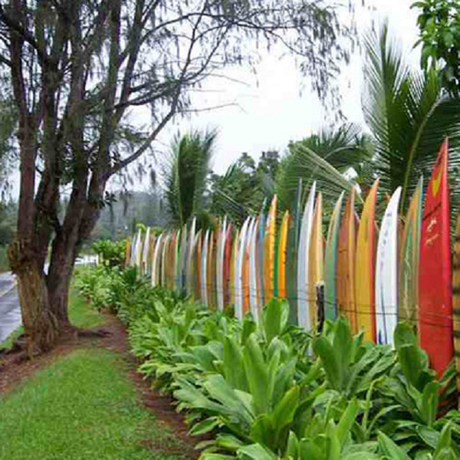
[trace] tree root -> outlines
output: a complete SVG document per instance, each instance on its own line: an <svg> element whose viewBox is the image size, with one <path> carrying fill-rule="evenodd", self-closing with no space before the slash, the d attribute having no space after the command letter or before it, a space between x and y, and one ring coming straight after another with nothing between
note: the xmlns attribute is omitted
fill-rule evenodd
<svg viewBox="0 0 460 460"><path fill-rule="evenodd" d="M27 350L27 342L25 334L20 334L17 338L13 343L10 348L6 348L0 349L0 356L5 355L5 356L18 353Z"/></svg>
<svg viewBox="0 0 460 460"><path fill-rule="evenodd" d="M76 329L77 336L81 338L103 338L108 337L112 335L112 333L103 329L96 330Z"/></svg>

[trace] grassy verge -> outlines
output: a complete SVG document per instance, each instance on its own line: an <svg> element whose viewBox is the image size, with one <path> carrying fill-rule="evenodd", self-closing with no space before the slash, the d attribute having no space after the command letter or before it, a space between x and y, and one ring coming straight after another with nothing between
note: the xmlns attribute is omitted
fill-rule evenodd
<svg viewBox="0 0 460 460"><path fill-rule="evenodd" d="M0 459L19 460L39 459L43 460L112 459L174 459L179 457L168 453L168 447L177 449L178 444L170 439L165 427L156 422L149 412L140 406L134 387L127 376L124 368L126 364L120 356L115 353L99 349L82 349L58 360L48 368L38 373L17 390L0 400ZM146 443L163 447L153 453L145 447Z"/></svg>
<svg viewBox="0 0 460 460"><path fill-rule="evenodd" d="M96 309L90 307L86 301L81 297L72 285L69 295L69 318L72 325L81 328L93 328L101 325L105 322L104 316L99 313Z"/></svg>

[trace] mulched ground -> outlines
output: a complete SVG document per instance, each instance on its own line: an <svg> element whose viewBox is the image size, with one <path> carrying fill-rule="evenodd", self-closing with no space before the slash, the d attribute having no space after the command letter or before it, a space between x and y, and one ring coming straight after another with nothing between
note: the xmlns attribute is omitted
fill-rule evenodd
<svg viewBox="0 0 460 460"><path fill-rule="evenodd" d="M145 447L154 450L158 450L178 455L185 459L197 459L200 453L195 450L196 444L207 438L199 437L190 437L183 416L175 411L173 399L152 388L150 383L144 379L142 375L136 371L136 363L134 358L129 352L129 347L126 329L119 319L107 313L105 325L100 329L107 333L104 337L82 337L72 334L62 339L58 346L48 353L39 356L31 360L24 359L23 354L16 353L0 355L0 397L13 389L23 381L31 376L38 370L47 366L60 357L68 354L77 349L95 346L103 348L122 354L128 364L128 375L133 382L140 396L143 405L160 421L166 425L173 434L171 438L175 441L179 441L181 447L174 447L174 443L161 443L161 445L154 445L149 441L145 441Z"/></svg>

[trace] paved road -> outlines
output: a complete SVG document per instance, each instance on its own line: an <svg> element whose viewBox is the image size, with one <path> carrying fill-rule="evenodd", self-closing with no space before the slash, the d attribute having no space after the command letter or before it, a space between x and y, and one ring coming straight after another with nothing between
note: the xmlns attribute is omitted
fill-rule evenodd
<svg viewBox="0 0 460 460"><path fill-rule="evenodd" d="M4 274L0 274L0 343L10 334L21 325L21 317L17 291L14 278L11 273L6 273Z"/></svg>

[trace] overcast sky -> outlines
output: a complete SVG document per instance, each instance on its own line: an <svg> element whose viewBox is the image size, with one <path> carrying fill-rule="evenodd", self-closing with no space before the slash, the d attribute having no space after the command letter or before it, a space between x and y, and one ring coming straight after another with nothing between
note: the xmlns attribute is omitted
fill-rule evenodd
<svg viewBox="0 0 460 460"><path fill-rule="evenodd" d="M178 120L164 132L157 147L166 149L172 134L178 131L185 132L191 128L198 129L215 128L219 130L218 144L214 160L214 171L222 173L243 152L247 152L256 158L264 151L274 149L283 152L290 140L298 140L332 122L314 94L307 87L301 92L301 86L305 81L296 68L293 61L286 57L281 63L277 57L267 55L257 69L257 75L237 69L228 72L228 75L244 83L233 83L228 80L212 80L204 88L207 93L206 100L200 99L201 106L218 106L222 104L233 103L237 105L195 115L189 120ZM391 37L399 40L405 51L416 65L419 58L418 50L413 50L413 44L417 41L416 10L409 9L414 0L366 0L366 9L359 7L356 17L360 34L371 27L373 21L379 24L388 16ZM343 98L343 111L349 121L363 123L360 106L362 79L362 59L357 53L348 68L344 68L340 81ZM354 0L357 4L361 4L361 0Z"/></svg>
<svg viewBox="0 0 460 460"><path fill-rule="evenodd" d="M162 155L166 151L173 136L179 131L184 133L191 129L200 129L217 128L219 133L213 165L214 172L222 173L245 151L257 159L262 151L277 150L282 153L289 142L301 139L331 124L332 120L296 68L292 59L285 58L280 62L277 56L266 55L258 67L256 74L240 69L231 69L226 72L227 76L242 83L232 82L228 79L215 79L208 82L203 88L206 94L206 100L201 94L197 104L201 107L218 106L228 104L234 104L228 107L194 115L188 120L180 119L171 124L161 134L154 146L157 155ZM417 39L417 30L416 23L417 11L409 9L414 0L365 0L366 8L357 7L356 18L360 35L369 29L373 23L379 24L388 17L391 38L399 41L409 59L418 66L419 50L414 50L413 45ZM360 54L352 56L350 66L344 68L340 80L340 84L343 100L342 109L348 121L364 124L361 110L362 60ZM11 179L13 185L12 197L17 199L19 191L19 175L17 171ZM133 183L133 189L141 190L146 188L148 180ZM111 185L114 189L118 189L116 179ZM361 6L362 0L350 0Z"/></svg>

